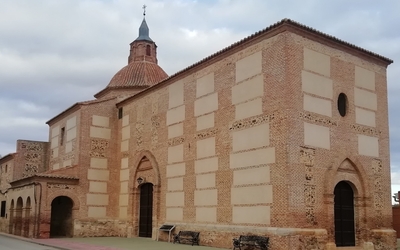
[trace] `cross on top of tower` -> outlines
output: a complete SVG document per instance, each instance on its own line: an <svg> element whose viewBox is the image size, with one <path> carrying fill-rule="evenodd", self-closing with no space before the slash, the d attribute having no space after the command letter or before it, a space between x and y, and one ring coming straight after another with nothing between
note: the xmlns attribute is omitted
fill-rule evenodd
<svg viewBox="0 0 400 250"><path fill-rule="evenodd" d="M144 5L143 5L142 9L143 7L143 16L147 15L146 14L146 7L148 6Z"/></svg>

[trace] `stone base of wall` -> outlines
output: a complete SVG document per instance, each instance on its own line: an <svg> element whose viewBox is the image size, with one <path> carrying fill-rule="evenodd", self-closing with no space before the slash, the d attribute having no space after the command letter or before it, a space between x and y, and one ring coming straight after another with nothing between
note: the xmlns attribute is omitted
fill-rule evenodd
<svg viewBox="0 0 400 250"><path fill-rule="evenodd" d="M337 248L334 242L329 242L326 229L311 229L289 228L254 227L219 225L207 226L209 225L194 225L182 224L177 226L172 233L177 233L181 230L190 230L200 232L200 245L225 248L232 248L232 239L244 235L252 234L265 236L269 236L269 249L278 250L296 249L297 250L333 250L342 249L339 247ZM360 243L357 249L372 250L392 250L396 249L396 232L389 229L387 230L371 230L370 238ZM159 232L159 241L168 241L168 233L164 232Z"/></svg>
<svg viewBox="0 0 400 250"><path fill-rule="evenodd" d="M127 228L129 227L128 222L120 220L102 219L94 220L96 219L89 219L85 220L74 220L74 229L73 233L74 237L112 237L110 236L119 237L127 237L128 235Z"/></svg>
<svg viewBox="0 0 400 250"><path fill-rule="evenodd" d="M371 230L371 240L374 246L374 250L389 250L396 249L397 245L397 242L396 231L395 231L391 229L373 229L375 230Z"/></svg>
<svg viewBox="0 0 400 250"><path fill-rule="evenodd" d="M232 248L232 239L237 238L241 235L260 235L269 237L270 247L269 249L297 249L326 249L327 240L328 238L327 231L323 229L307 229L285 228L259 227L232 226L226 225L194 225L182 224L177 226L172 233L177 233L181 230L191 230L200 232L200 245L224 248ZM168 241L168 233L164 232L160 232L159 239L161 241Z"/></svg>

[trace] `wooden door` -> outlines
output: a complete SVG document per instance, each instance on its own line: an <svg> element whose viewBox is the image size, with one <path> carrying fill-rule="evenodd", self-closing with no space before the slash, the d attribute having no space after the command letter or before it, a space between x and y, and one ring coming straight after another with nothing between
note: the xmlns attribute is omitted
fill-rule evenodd
<svg viewBox="0 0 400 250"><path fill-rule="evenodd" d="M354 210L354 194L352 189L350 185L346 182L342 181L337 184L334 191L334 207L335 229L335 240L336 246L355 246L355 233Z"/></svg>
<svg viewBox="0 0 400 250"><path fill-rule="evenodd" d="M153 199L153 184L149 183L144 183L140 188L140 196L139 223L139 237L152 237L152 221Z"/></svg>

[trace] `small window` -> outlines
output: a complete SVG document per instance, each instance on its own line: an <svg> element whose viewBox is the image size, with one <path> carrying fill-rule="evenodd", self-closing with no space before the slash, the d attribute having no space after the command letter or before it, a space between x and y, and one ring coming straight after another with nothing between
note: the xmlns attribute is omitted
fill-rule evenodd
<svg viewBox="0 0 400 250"><path fill-rule="evenodd" d="M6 215L6 201L1 201L1 206L0 217L5 217Z"/></svg>
<svg viewBox="0 0 400 250"><path fill-rule="evenodd" d="M340 115L343 117L347 114L347 97L344 93L340 93L338 97L337 104L338 110Z"/></svg>
<svg viewBox="0 0 400 250"><path fill-rule="evenodd" d="M123 115L123 108L122 107L118 109L118 119L122 119Z"/></svg>
<svg viewBox="0 0 400 250"><path fill-rule="evenodd" d="M149 56L151 55L151 49L150 45L147 45L146 48L146 55Z"/></svg>
<svg viewBox="0 0 400 250"><path fill-rule="evenodd" d="M65 133L65 127L62 127L61 130L60 146L61 145L63 145Z"/></svg>

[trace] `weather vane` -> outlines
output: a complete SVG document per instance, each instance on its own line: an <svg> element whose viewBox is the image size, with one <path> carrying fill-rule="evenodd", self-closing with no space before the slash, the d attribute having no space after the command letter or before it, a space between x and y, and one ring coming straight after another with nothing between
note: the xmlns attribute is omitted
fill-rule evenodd
<svg viewBox="0 0 400 250"><path fill-rule="evenodd" d="M148 6L144 5L143 5L142 9L143 7L143 16L147 15L146 14L146 7Z"/></svg>

